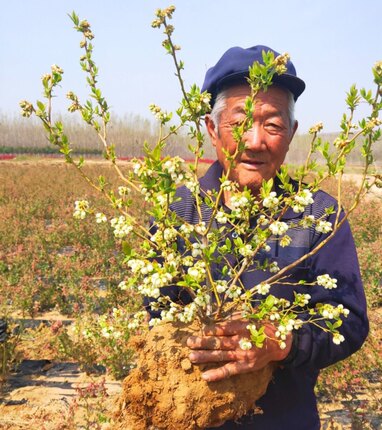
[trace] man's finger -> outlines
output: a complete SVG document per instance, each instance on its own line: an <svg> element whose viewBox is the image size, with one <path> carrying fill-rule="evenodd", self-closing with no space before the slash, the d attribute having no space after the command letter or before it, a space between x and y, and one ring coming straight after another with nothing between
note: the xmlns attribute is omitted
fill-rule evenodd
<svg viewBox="0 0 382 430"><path fill-rule="evenodd" d="M192 363L196 363L200 364L205 363L211 363L220 362L233 361L237 360L235 351L213 350L214 351L200 350L202 351L197 351L189 353L189 358Z"/></svg>
<svg viewBox="0 0 382 430"><path fill-rule="evenodd" d="M209 370L202 374L202 378L208 382L212 382L221 380L229 378L231 376L243 373L247 373L252 371L256 369L255 362L245 362L239 361L241 362L230 362L218 368Z"/></svg>
<svg viewBox="0 0 382 430"><path fill-rule="evenodd" d="M236 362L234 361L247 362L255 362L257 358L256 350L214 350L210 351L206 350L198 350L190 353L189 358L192 363L196 363L200 364L205 363L224 362L229 361Z"/></svg>

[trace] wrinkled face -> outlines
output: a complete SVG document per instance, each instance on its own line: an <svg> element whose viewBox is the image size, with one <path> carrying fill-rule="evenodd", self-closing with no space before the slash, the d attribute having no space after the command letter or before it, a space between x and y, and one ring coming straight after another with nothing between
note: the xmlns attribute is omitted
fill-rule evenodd
<svg viewBox="0 0 382 430"><path fill-rule="evenodd" d="M272 86L265 92L260 92L257 97L253 117L253 127L244 134L245 150L237 156L235 165L231 169L229 178L237 182L241 188L247 186L254 194L258 193L263 179L268 180L274 177L284 160L290 143L297 128L297 122L291 126L288 111L288 94L283 88ZM216 149L217 157L224 170L228 171L229 164L224 151L234 155L237 145L232 135L233 128L241 124L245 117L245 100L250 94L250 87L246 85L240 85L227 89L226 94L226 106L221 115L219 124L215 125L209 116L206 117L206 126L212 142Z"/></svg>

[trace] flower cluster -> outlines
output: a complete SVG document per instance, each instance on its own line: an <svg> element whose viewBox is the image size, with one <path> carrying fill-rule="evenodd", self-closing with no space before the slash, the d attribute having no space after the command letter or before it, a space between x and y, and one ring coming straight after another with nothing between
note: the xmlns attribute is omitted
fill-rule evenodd
<svg viewBox="0 0 382 430"><path fill-rule="evenodd" d="M312 227L315 222L315 219L313 215L306 215L308 216L304 216L300 223L300 224L303 228L307 228Z"/></svg>
<svg viewBox="0 0 382 430"><path fill-rule="evenodd" d="M32 104L25 100L24 100L20 102L21 111L21 115L28 118L31 116L34 110L34 108Z"/></svg>
<svg viewBox="0 0 382 430"><path fill-rule="evenodd" d="M190 178L185 182L185 186L195 195L199 194L200 187L199 183L196 178Z"/></svg>
<svg viewBox="0 0 382 430"><path fill-rule="evenodd" d="M326 289L332 289L337 288L337 279L333 278L331 278L328 274L324 274L317 277L317 284L322 286Z"/></svg>
<svg viewBox="0 0 382 430"><path fill-rule="evenodd" d="M272 191L268 196L264 198L262 203L265 208L274 209L279 205L279 199L277 196L276 192Z"/></svg>
<svg viewBox="0 0 382 430"><path fill-rule="evenodd" d="M115 218L111 219L110 223L112 227L114 230L114 234L116 238L124 238L128 236L129 234L133 229L133 227L123 214L117 218Z"/></svg>
<svg viewBox="0 0 382 430"><path fill-rule="evenodd" d="M309 134L316 134L320 132L323 128L323 124L324 123L320 122L310 128L309 130Z"/></svg>
<svg viewBox="0 0 382 430"><path fill-rule="evenodd" d="M273 223L269 225L269 229L273 235L280 236L281 236L286 233L286 232L288 229L289 228L287 223L280 221L274 221Z"/></svg>
<svg viewBox="0 0 382 430"><path fill-rule="evenodd" d="M332 231L332 225L330 222L322 220L318 220L315 227L316 231L322 233L328 233Z"/></svg>
<svg viewBox="0 0 382 430"><path fill-rule="evenodd" d="M169 174L171 178L174 182L177 185L181 184L184 179L185 179L185 173L183 167L184 163L183 159L177 156L174 157L167 160L163 163L162 168L165 173Z"/></svg>
<svg viewBox="0 0 382 430"><path fill-rule="evenodd" d="M226 291L227 297L229 297L231 299L236 299L240 297L242 293L242 290L240 286L236 285L230 285Z"/></svg>
<svg viewBox="0 0 382 430"><path fill-rule="evenodd" d="M188 268L187 272L194 280L194 281L199 283L203 281L205 279L206 275L206 265L204 261L200 260L198 260L193 266Z"/></svg>
<svg viewBox="0 0 382 430"><path fill-rule="evenodd" d="M221 224L226 224L228 221L228 216L226 212L222 210L218 210L215 216L216 221Z"/></svg>
<svg viewBox="0 0 382 430"><path fill-rule="evenodd" d="M149 107L150 111L154 114L155 118L163 124L164 124L169 121L170 121L172 116L171 113L164 111L158 106L154 104L150 104Z"/></svg>
<svg viewBox="0 0 382 430"><path fill-rule="evenodd" d="M252 343L249 339L245 338L243 338L239 340L239 345L242 350L249 350L253 347Z"/></svg>
<svg viewBox="0 0 382 430"><path fill-rule="evenodd" d="M125 196L129 195L130 191L130 189L128 187L124 186L119 186L118 188L118 192L120 196Z"/></svg>
<svg viewBox="0 0 382 430"><path fill-rule="evenodd" d="M96 213L95 218L96 216L96 223L98 224L105 223L107 222L107 218L105 214L101 213Z"/></svg>
<svg viewBox="0 0 382 430"><path fill-rule="evenodd" d="M295 213L299 213L304 212L305 209L307 205L311 204L314 202L311 191L308 189L304 189L294 196L293 201L292 208Z"/></svg>
<svg viewBox="0 0 382 430"><path fill-rule="evenodd" d="M74 218L79 219L84 219L89 211L89 202L85 200L79 200L75 201L75 209L73 215Z"/></svg>
<svg viewBox="0 0 382 430"><path fill-rule="evenodd" d="M349 314L349 310L347 309L341 304L335 307L335 306L328 304L324 304L318 308L321 314L324 318L331 319L338 319L343 314L346 318Z"/></svg>
<svg viewBox="0 0 382 430"><path fill-rule="evenodd" d="M271 286L270 284L266 283L262 283L258 285L255 288L258 294L263 295L267 295L269 293Z"/></svg>

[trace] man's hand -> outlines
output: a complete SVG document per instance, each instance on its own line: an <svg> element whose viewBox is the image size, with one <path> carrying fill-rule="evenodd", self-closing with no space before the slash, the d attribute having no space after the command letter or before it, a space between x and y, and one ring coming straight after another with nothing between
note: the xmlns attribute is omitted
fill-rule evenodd
<svg viewBox="0 0 382 430"><path fill-rule="evenodd" d="M249 323L247 320L239 319L232 320L205 327L203 336L192 336L187 341L187 345L192 351L189 357L191 362L196 364L209 363L225 363L221 366L207 371L202 374L203 379L209 382L221 380L236 374L245 373L261 369L271 362L283 360L288 354L291 348L292 340L290 333L285 341L286 345L286 349L281 349L275 339L276 328L268 322L265 326L265 333L268 337L261 349L254 346L249 350L244 350L240 348L239 341L243 338L250 339L250 331L246 328Z"/></svg>

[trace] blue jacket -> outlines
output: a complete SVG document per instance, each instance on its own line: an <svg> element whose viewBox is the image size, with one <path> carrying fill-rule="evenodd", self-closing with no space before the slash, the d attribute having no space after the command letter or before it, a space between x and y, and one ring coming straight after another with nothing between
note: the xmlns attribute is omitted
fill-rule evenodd
<svg viewBox="0 0 382 430"><path fill-rule="evenodd" d="M355 246L349 225L346 221L331 240L319 251L290 272L289 282L302 280L314 281L318 275L326 273L337 279L338 288L330 290L319 287L305 286L291 287L283 285L272 285L271 294L293 300L293 291L310 294L312 304L325 302L335 305L342 303L350 312L340 329L346 340L339 345L334 344L331 336L311 324L304 325L294 333L293 347L289 355L282 365L275 373L266 393L256 404L263 410L263 414L247 415L238 422L227 422L218 429L225 430L316 430L320 428L320 423L314 390L319 370L347 357L359 349L367 336L369 327L367 318L366 303ZM292 238L292 245L281 249L275 241L268 253L260 257L277 261L280 268L284 267L308 252L327 236L312 229L292 229L287 232ZM325 214L325 208L337 205L337 201L321 190L314 194L314 203L308 206L303 214L297 214L290 210L285 213L282 221L295 222L304 215L313 214L316 218ZM190 223L197 223L199 220L193 198L188 188L180 187L177 194L182 200L174 203L172 208L177 214ZM222 169L219 163L215 162L200 181L201 191L219 190ZM269 272L249 270L240 277L243 285L249 289L269 277ZM205 221L209 219L212 210L203 205L202 214ZM335 214L327 217L329 221L334 222ZM164 294L176 292L170 288Z"/></svg>

